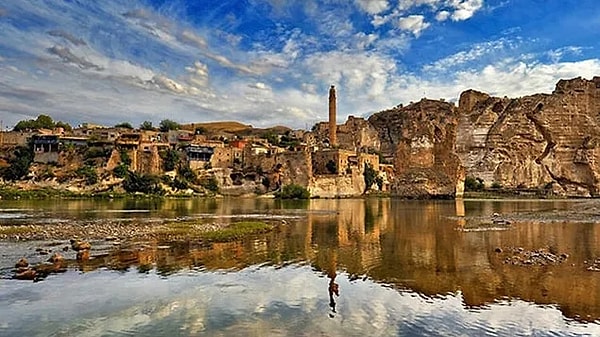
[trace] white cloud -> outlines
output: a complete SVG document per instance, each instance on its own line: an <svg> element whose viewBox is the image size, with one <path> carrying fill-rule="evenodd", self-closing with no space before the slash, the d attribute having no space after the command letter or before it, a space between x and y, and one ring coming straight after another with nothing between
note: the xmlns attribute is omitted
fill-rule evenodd
<svg viewBox="0 0 600 337"><path fill-rule="evenodd" d="M254 83L253 83L249 85L247 85L251 88L252 88L260 90L269 90L270 92L271 88L269 86L262 82L258 82Z"/></svg>
<svg viewBox="0 0 600 337"><path fill-rule="evenodd" d="M398 4L398 8L403 11L405 11L415 7L426 5L432 8L435 8L441 5L444 1L445 0L400 0Z"/></svg>
<svg viewBox="0 0 600 337"><path fill-rule="evenodd" d="M364 11L372 15L377 14L384 11L388 9L389 5L389 1L385 0L355 0L355 3Z"/></svg>
<svg viewBox="0 0 600 337"><path fill-rule="evenodd" d="M483 0L450 0L450 6L455 9L450 18L454 21L459 21L466 20L472 17L478 10L482 8L483 4Z"/></svg>
<svg viewBox="0 0 600 337"><path fill-rule="evenodd" d="M450 15L450 12L446 11L447 10L442 10L436 14L435 19L438 21L443 21L447 20Z"/></svg>
<svg viewBox="0 0 600 337"><path fill-rule="evenodd" d="M497 55L502 52L515 49L523 43L520 39L511 40L504 38L502 39L475 44L470 46L468 50L464 50L440 59L433 63L423 67L423 72L429 72L433 71L440 72L448 72L453 70L452 68L456 67L475 61L479 61L484 57L490 55Z"/></svg>
<svg viewBox="0 0 600 337"><path fill-rule="evenodd" d="M552 62L555 63L559 62L564 56L568 54L575 55L580 55L583 49L582 47L572 46L569 46L565 47L549 51L548 55Z"/></svg>
<svg viewBox="0 0 600 337"><path fill-rule="evenodd" d="M400 18L398 21L398 28L402 29L402 30L410 32L416 36L419 36L422 31L427 28L430 24L426 22L424 16L420 15L411 15L409 16Z"/></svg>

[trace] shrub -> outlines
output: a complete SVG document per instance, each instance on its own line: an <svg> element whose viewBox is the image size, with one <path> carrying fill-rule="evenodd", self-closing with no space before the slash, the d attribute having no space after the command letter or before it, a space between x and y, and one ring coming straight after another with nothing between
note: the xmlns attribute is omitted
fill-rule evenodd
<svg viewBox="0 0 600 337"><path fill-rule="evenodd" d="M307 189L302 186L294 184L284 185L280 192L275 193L275 197L283 199L310 199L310 193Z"/></svg>
<svg viewBox="0 0 600 337"><path fill-rule="evenodd" d="M502 187L500 183L498 182L493 182L491 186L492 189L501 189Z"/></svg>
<svg viewBox="0 0 600 337"><path fill-rule="evenodd" d="M363 174L365 183L365 192L367 192L372 187L373 183L375 183L377 177L377 173L369 163L366 163L365 165Z"/></svg>
<svg viewBox="0 0 600 337"><path fill-rule="evenodd" d="M116 177L121 178L125 178L128 172L128 165L124 164L125 163L120 163L118 166L113 169L113 175Z"/></svg>
<svg viewBox="0 0 600 337"><path fill-rule="evenodd" d="M163 194L163 191L159 184L159 180L156 176L148 174L138 174L138 173L129 171L123 182L123 188L128 192L132 193L139 192L147 194Z"/></svg>
<svg viewBox="0 0 600 337"><path fill-rule="evenodd" d="M175 170L176 167L179 162L179 155L177 151L172 149L169 149L161 153L161 156L163 160L163 166L165 171L171 171Z"/></svg>
<svg viewBox="0 0 600 337"><path fill-rule="evenodd" d="M87 184L90 185L96 184L98 181L98 176L96 170L92 167L87 165L82 167L81 167L76 170L76 174L80 177L85 179Z"/></svg>
<svg viewBox="0 0 600 337"><path fill-rule="evenodd" d="M178 176L189 182L195 182L197 178L196 174L189 166L185 165L180 165L178 168Z"/></svg>
<svg viewBox="0 0 600 337"><path fill-rule="evenodd" d="M33 154L32 147L30 146L28 147L18 147L15 151L13 156L9 161L9 167L3 169L2 174L3 178L9 180L18 180L26 176L29 172L29 168L33 160Z"/></svg>
<svg viewBox="0 0 600 337"><path fill-rule="evenodd" d="M178 179L180 178L176 178L172 180L172 182L168 185L171 187L175 189L184 190L188 188L189 184L184 180Z"/></svg>
<svg viewBox="0 0 600 337"><path fill-rule="evenodd" d="M210 177L204 180L201 184L201 186L210 191L216 193L218 193L219 189L218 183L216 178L214 176L210 176Z"/></svg>
<svg viewBox="0 0 600 337"><path fill-rule="evenodd" d="M159 125L159 130L162 132L167 132L171 130L179 130L181 126L180 125L179 123L173 121L168 119L165 119L161 121Z"/></svg>
<svg viewBox="0 0 600 337"><path fill-rule="evenodd" d="M119 155L120 153L121 163L128 167L131 165L132 161L127 151L125 150L120 150Z"/></svg>
<svg viewBox="0 0 600 337"><path fill-rule="evenodd" d="M484 186L483 181L481 178L476 178L469 176L465 178L465 191L480 191L482 190Z"/></svg>
<svg viewBox="0 0 600 337"><path fill-rule="evenodd" d="M106 157L106 152L104 148L100 147L89 147L85 153L84 155L85 159L92 159Z"/></svg>

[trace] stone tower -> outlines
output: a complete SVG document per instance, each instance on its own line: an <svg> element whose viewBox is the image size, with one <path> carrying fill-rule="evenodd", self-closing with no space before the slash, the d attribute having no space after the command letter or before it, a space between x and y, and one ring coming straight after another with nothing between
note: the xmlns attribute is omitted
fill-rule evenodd
<svg viewBox="0 0 600 337"><path fill-rule="evenodd" d="M332 85L329 91L329 140L331 146L337 145L337 140L336 129L337 131L336 116L337 111L336 102L336 92L335 87L336 86Z"/></svg>

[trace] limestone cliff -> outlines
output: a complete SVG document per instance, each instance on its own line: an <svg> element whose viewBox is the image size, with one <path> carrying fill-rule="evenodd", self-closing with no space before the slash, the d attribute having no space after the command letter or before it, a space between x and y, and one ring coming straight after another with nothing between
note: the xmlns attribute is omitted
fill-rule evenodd
<svg viewBox="0 0 600 337"><path fill-rule="evenodd" d="M598 196L600 189L600 114L600 77L596 77L591 81L580 78L559 81L553 94L538 94L515 99L491 97L486 94L470 90L461 94L459 102L459 121L456 143L457 152L466 168L467 175L481 178L488 186L495 183L507 188L545 188L566 196Z"/></svg>
<svg viewBox="0 0 600 337"><path fill-rule="evenodd" d="M391 193L399 196L416 198L437 197L451 197L462 193L462 187L464 180L464 172L454 148L458 118L457 110L452 103L424 99L419 102L405 107L398 107L372 115L368 121L378 131L381 144L381 152L384 157L390 159L394 164L396 177L391 187Z"/></svg>

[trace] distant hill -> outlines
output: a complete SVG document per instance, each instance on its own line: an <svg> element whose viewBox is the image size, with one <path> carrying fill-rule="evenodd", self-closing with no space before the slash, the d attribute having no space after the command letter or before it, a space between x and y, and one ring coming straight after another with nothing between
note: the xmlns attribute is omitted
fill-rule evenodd
<svg viewBox="0 0 600 337"><path fill-rule="evenodd" d="M199 123L185 124L180 127L185 130L194 131L199 128L204 128L206 133L211 135L220 134L231 134L240 136L259 135L269 132L276 134L283 134L291 129L284 126L276 126L268 128L255 128L250 125L243 124L235 121L225 121L221 122L215 122Z"/></svg>
<svg viewBox="0 0 600 337"><path fill-rule="evenodd" d="M212 133L226 132L227 133L234 133L241 132L247 130L251 130L253 127L250 125L243 124L239 122L233 121L220 121L218 122L196 123L182 125L182 129L187 130L194 131L198 128L204 128L207 132Z"/></svg>

